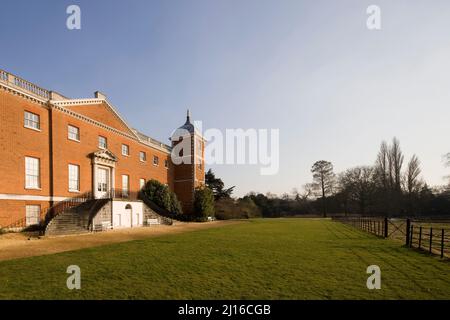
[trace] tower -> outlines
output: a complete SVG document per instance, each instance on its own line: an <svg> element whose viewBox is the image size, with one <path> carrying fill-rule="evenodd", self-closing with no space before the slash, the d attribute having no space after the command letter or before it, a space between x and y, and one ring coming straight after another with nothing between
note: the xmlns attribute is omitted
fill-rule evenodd
<svg viewBox="0 0 450 320"><path fill-rule="evenodd" d="M205 144L204 138L191 122L189 109L187 115L185 124L175 130L171 137L172 145L172 160L174 167L174 190L182 205L184 214L193 214L193 206L195 189L205 184L204 148Z"/></svg>

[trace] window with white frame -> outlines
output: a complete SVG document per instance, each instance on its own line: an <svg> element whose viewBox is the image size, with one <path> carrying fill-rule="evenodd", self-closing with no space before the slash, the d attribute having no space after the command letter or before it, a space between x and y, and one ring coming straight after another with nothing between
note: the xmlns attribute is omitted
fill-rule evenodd
<svg viewBox="0 0 450 320"><path fill-rule="evenodd" d="M40 188L40 160L37 158L29 157L25 157L25 187L29 189L36 189Z"/></svg>
<svg viewBox="0 0 450 320"><path fill-rule="evenodd" d="M169 161L167 160L164 161L165 168L167 168L168 170L169 166Z"/></svg>
<svg viewBox="0 0 450 320"><path fill-rule="evenodd" d="M140 189L143 189L145 187L146 181L145 179L141 178L140 181Z"/></svg>
<svg viewBox="0 0 450 320"><path fill-rule="evenodd" d="M153 165L158 166L159 164L159 158L156 156L154 156L153 159Z"/></svg>
<svg viewBox="0 0 450 320"><path fill-rule="evenodd" d="M36 225L39 224L40 220L40 213L41 209L40 205L26 205L26 226Z"/></svg>
<svg viewBox="0 0 450 320"><path fill-rule="evenodd" d="M69 140L80 141L80 132L79 128L71 125L69 125L68 128L68 138L71 139Z"/></svg>
<svg viewBox="0 0 450 320"><path fill-rule="evenodd" d="M129 146L125 144L122 144L122 155L127 156L129 156L130 152L129 154Z"/></svg>
<svg viewBox="0 0 450 320"><path fill-rule="evenodd" d="M40 130L40 116L36 114L26 111L25 110L24 117L24 126L27 128L38 130Z"/></svg>
<svg viewBox="0 0 450 320"><path fill-rule="evenodd" d="M99 136L98 139L98 147L102 149L107 149L107 138L102 136Z"/></svg>
<svg viewBox="0 0 450 320"><path fill-rule="evenodd" d="M140 153L140 161L145 162L147 160L146 157L146 153L142 151Z"/></svg>
<svg viewBox="0 0 450 320"><path fill-rule="evenodd" d="M122 175L122 191L124 196L128 195L129 187L129 176L127 175Z"/></svg>
<svg viewBox="0 0 450 320"><path fill-rule="evenodd" d="M68 168L69 172L69 191L73 192L77 192L80 191L80 167L77 165L69 164Z"/></svg>

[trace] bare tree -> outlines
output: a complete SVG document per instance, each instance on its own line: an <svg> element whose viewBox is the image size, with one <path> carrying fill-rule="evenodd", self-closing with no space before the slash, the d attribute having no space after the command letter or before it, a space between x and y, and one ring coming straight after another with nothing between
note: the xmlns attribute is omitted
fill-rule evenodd
<svg viewBox="0 0 450 320"><path fill-rule="evenodd" d="M413 194L414 193L419 192L422 186L422 182L419 180L419 176L421 172L420 166L420 162L417 156L413 154L413 156L408 163L406 170L405 176L406 190L409 195Z"/></svg>
<svg viewBox="0 0 450 320"><path fill-rule="evenodd" d="M401 191L401 170L403 165L404 157L400 148L400 144L398 139L394 137L391 145L389 149L388 157L389 177L390 186L392 190Z"/></svg>
<svg viewBox="0 0 450 320"><path fill-rule="evenodd" d="M402 169L404 157L400 147L400 143L398 139L394 137L390 145L383 141L375 163L375 179L379 187L378 192L379 201L377 202L379 206L378 210L387 213L393 212L396 213L401 209L402 195L402 181L403 183Z"/></svg>
<svg viewBox="0 0 450 320"><path fill-rule="evenodd" d="M444 156L445 165L448 167L450 167L450 153L448 153L445 155ZM443 178L447 178L449 182L449 189L450 187L450 175L446 176Z"/></svg>
<svg viewBox="0 0 450 320"><path fill-rule="evenodd" d="M404 176L404 181L406 194L407 206L407 211L411 214L413 214L416 208L419 201L420 193L424 184L419 178L421 171L420 166L420 162L417 156L414 154L408 163Z"/></svg>
<svg viewBox="0 0 450 320"><path fill-rule="evenodd" d="M377 158L375 168L377 174L377 178L378 178L381 185L385 190L388 189L389 165L389 148L386 142L384 140L380 146L380 150L377 156Z"/></svg>
<svg viewBox="0 0 450 320"><path fill-rule="evenodd" d="M314 181L317 185L321 192L322 203L323 207L323 214L325 218L327 213L326 203L326 199L327 195L331 193L333 186L335 176L333 172L333 167L332 163L324 160L321 160L314 163L312 167L311 172L313 173L313 177Z"/></svg>
<svg viewBox="0 0 450 320"><path fill-rule="evenodd" d="M373 201L372 196L375 189L375 185L374 178L375 168L368 166L362 166L349 169L340 175L340 184L342 189L348 196L349 200L355 201L359 207L360 214L365 214L368 206Z"/></svg>
<svg viewBox="0 0 450 320"><path fill-rule="evenodd" d="M444 156L446 163L447 164L445 165L450 166L450 153L448 153Z"/></svg>
<svg viewBox="0 0 450 320"><path fill-rule="evenodd" d="M309 200L309 198L314 196L314 190L317 189L316 185L313 183L306 183L308 184L304 184L302 188L303 190L302 194L299 196L304 200Z"/></svg>

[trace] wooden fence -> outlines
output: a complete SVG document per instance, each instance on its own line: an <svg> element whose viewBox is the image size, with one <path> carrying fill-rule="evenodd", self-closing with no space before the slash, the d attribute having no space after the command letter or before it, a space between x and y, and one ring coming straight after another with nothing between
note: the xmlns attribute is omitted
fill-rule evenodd
<svg viewBox="0 0 450 320"><path fill-rule="evenodd" d="M410 220L409 225L409 238L406 243L409 247L427 251L431 254L438 254L441 258L450 257L450 221L434 221L431 223L425 220Z"/></svg>
<svg viewBox="0 0 450 320"><path fill-rule="evenodd" d="M332 217L333 220L346 224L383 238L390 238L400 240L408 247L426 251L431 254L439 255L441 258L450 257L450 220L440 219L423 219L401 218L375 217L366 217L358 216L344 217Z"/></svg>

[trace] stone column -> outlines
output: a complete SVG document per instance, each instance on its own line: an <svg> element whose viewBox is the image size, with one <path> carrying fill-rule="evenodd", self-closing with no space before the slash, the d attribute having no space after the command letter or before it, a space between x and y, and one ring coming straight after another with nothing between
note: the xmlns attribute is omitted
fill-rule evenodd
<svg viewBox="0 0 450 320"><path fill-rule="evenodd" d="M110 171L111 173L110 185L110 189L113 190L115 189L115 168L113 167L112 166Z"/></svg>
<svg viewBox="0 0 450 320"><path fill-rule="evenodd" d="M97 165L94 161L93 166L93 194L95 199L99 198L98 197L97 184Z"/></svg>

